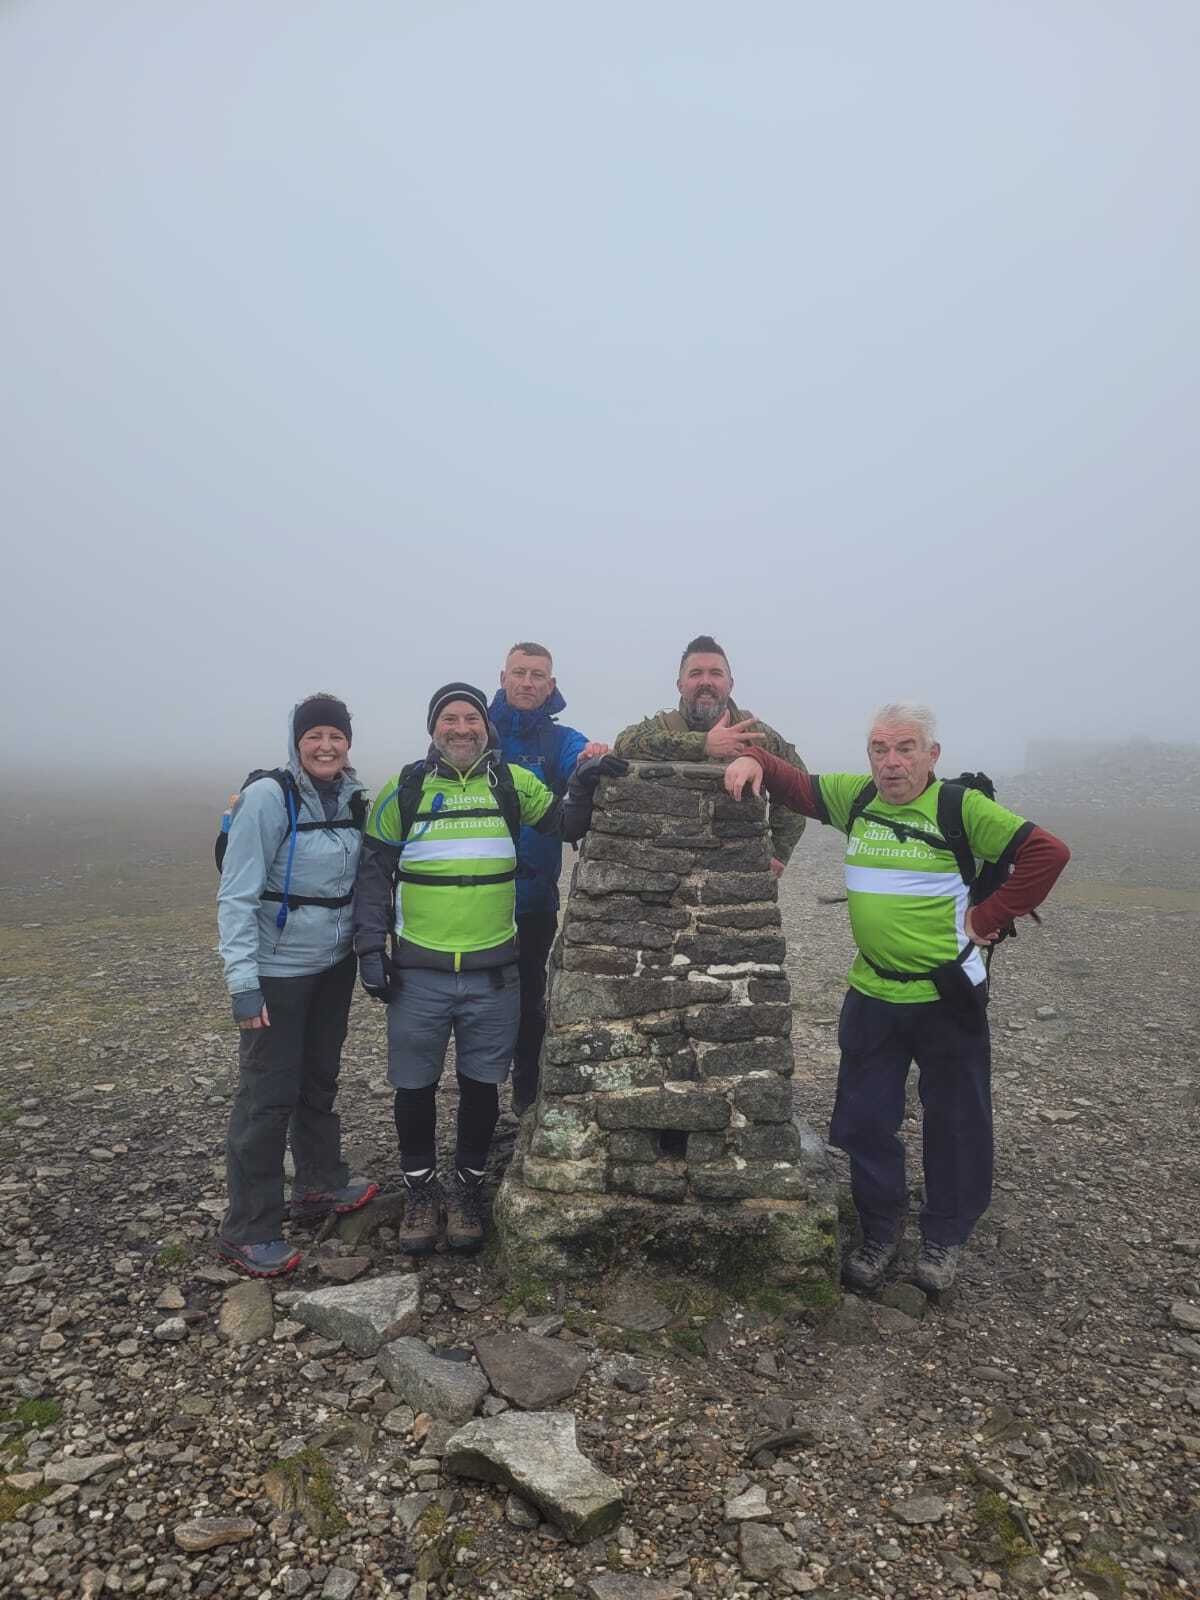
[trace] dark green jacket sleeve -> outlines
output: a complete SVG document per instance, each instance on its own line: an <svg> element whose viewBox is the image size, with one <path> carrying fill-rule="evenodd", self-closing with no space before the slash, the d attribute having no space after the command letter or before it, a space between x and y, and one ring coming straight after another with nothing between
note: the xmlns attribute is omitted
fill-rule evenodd
<svg viewBox="0 0 1200 1600"><path fill-rule="evenodd" d="M623 730L617 737L614 746L614 753L620 757L678 762L701 762L708 759L705 747L706 734L702 732L675 732L665 726L661 714L657 714Z"/></svg>

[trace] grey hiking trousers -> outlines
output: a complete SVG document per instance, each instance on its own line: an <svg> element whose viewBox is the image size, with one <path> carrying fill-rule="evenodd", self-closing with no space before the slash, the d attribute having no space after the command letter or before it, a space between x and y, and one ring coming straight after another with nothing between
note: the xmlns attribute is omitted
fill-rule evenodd
<svg viewBox="0 0 1200 1600"><path fill-rule="evenodd" d="M316 974L287 978L264 976L259 980L270 1018L270 1027L240 1032L239 1083L232 1108L226 1146L226 1173L229 1204L220 1231L226 1239L239 1244L263 1243L282 1238L284 1211L284 1157L289 1135L295 1164L294 1193L337 1189L348 1183L349 1171L341 1156L341 1119L333 1109L357 966L353 953L329 969Z"/></svg>

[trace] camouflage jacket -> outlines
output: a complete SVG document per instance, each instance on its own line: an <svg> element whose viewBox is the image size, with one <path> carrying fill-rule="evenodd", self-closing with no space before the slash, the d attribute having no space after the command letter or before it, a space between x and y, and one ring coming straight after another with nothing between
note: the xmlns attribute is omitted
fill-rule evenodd
<svg viewBox="0 0 1200 1600"><path fill-rule="evenodd" d="M671 711L662 711L622 731L616 738L614 750L617 755L628 758L683 762L705 762L711 760L705 749L706 732L689 730L680 703L680 707ZM770 804L768 812L774 855L786 865L805 828L805 817L781 805ZM753 729L767 736L756 746L777 756L803 772L808 770L793 746L769 726L756 720ZM737 722L749 715L731 700L728 705L730 721Z"/></svg>

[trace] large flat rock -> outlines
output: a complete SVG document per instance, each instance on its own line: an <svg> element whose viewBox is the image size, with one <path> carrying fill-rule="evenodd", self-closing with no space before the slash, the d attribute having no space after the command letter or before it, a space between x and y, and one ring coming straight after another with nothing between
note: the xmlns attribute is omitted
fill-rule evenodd
<svg viewBox="0 0 1200 1600"><path fill-rule="evenodd" d="M424 1411L435 1417L457 1424L465 1423L472 1417L488 1391L488 1382L479 1369L469 1364L445 1359L434 1354L421 1339L402 1337L383 1347L376 1359L377 1368L395 1393L416 1411Z"/></svg>
<svg viewBox="0 0 1200 1600"><path fill-rule="evenodd" d="M502 1484L533 1504L575 1543L586 1543L618 1525L624 1512L620 1486L597 1468L578 1450L574 1416L563 1412L507 1412L497 1417L472 1421L449 1438L444 1465L447 1470L468 1477Z"/></svg>
<svg viewBox="0 0 1200 1600"><path fill-rule="evenodd" d="M479 1337L474 1344L476 1355L493 1389L524 1410L541 1410L572 1395L589 1365L586 1355L555 1340L517 1331L505 1331Z"/></svg>
<svg viewBox="0 0 1200 1600"><path fill-rule="evenodd" d="M291 1316L325 1337L343 1342L353 1352L362 1356L374 1355L386 1342L417 1330L420 1320L420 1281L417 1273L400 1273L312 1291L295 1302L291 1309Z"/></svg>
<svg viewBox="0 0 1200 1600"><path fill-rule="evenodd" d="M588 1583L587 1594L590 1600L686 1600L689 1592L674 1581L663 1581L634 1574L607 1573L592 1577Z"/></svg>

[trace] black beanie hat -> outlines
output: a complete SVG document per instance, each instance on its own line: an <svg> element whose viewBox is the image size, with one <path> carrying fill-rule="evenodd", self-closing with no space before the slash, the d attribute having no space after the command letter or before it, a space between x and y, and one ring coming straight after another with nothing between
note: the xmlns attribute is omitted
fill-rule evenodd
<svg viewBox="0 0 1200 1600"><path fill-rule="evenodd" d="M456 701L464 701L476 708L486 725L488 721L488 702L483 692L472 685L462 682L451 682L436 691L429 702L427 717L427 731L432 734L438 717L447 704Z"/></svg>
<svg viewBox="0 0 1200 1600"><path fill-rule="evenodd" d="M298 745L305 733L316 727L327 726L336 728L344 734L348 742L352 741L351 715L345 703L336 697L328 694L315 694L302 701L294 713L293 732L295 741Z"/></svg>

